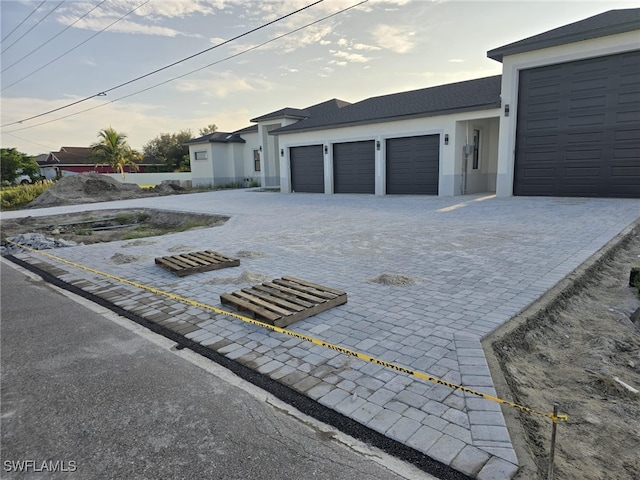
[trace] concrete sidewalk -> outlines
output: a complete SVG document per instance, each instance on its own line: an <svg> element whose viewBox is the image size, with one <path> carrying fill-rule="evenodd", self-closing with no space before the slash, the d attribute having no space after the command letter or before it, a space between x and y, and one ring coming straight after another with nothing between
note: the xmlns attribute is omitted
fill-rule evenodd
<svg viewBox="0 0 640 480"><path fill-rule="evenodd" d="M231 215L226 225L152 238L55 250L53 254L90 267L215 306L219 305L219 295L245 286L230 283L244 271L272 278L291 275L348 292L348 303L292 325L290 329L477 390L496 395L480 340L533 302L640 216L638 200L468 197L457 198L287 194L245 191L226 191L161 198L164 209ZM154 321L172 324L186 336L299 391L316 401L465 474L482 479L512 478L519 465L499 405L440 385L426 383L397 372L235 320L162 299L70 267L62 267L59 276ZM244 251L253 253L239 267L179 278L153 264L153 257L209 248L232 256ZM30 211L29 216L81 209L157 206L158 198ZM403 286L386 286L371 281L384 273L408 275L415 283ZM38 262L37 254L18 256L28 262ZM28 212L9 212L12 217Z"/></svg>

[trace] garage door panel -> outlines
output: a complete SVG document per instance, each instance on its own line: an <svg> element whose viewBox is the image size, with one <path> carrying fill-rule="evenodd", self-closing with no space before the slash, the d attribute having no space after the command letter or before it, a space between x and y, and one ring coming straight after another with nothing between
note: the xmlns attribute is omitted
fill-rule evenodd
<svg viewBox="0 0 640 480"><path fill-rule="evenodd" d="M440 142L439 135L428 135L386 139L386 194L419 194L438 195L439 169L439 158Z"/></svg>
<svg viewBox="0 0 640 480"><path fill-rule="evenodd" d="M373 141L362 141L360 142L353 142L337 143L333 145L334 185L334 193L375 193L375 146Z"/></svg>
<svg viewBox="0 0 640 480"><path fill-rule="evenodd" d="M293 192L318 193L324 193L324 166L323 145L312 145L308 146L294 147L290 148L291 183Z"/></svg>
<svg viewBox="0 0 640 480"><path fill-rule="evenodd" d="M632 53L616 55L521 71L516 132L516 156L514 174L514 195L526 195L640 197L640 50ZM541 92L549 92L554 95L552 99L539 97ZM561 91L561 98L554 96Z"/></svg>

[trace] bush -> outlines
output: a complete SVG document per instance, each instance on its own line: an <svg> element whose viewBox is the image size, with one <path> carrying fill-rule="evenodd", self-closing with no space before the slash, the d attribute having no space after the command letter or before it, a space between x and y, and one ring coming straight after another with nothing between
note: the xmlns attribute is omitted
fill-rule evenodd
<svg viewBox="0 0 640 480"><path fill-rule="evenodd" d="M45 180L32 184L20 185L8 187L3 187L0 191L0 201L2 210L18 209L26 205L52 186L54 182L50 180Z"/></svg>

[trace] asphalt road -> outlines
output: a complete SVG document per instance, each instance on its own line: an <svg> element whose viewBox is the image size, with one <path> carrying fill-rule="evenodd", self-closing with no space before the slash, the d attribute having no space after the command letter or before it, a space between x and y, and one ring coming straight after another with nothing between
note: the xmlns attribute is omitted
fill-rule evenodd
<svg viewBox="0 0 640 480"><path fill-rule="evenodd" d="M218 366L188 350L176 350L174 343L95 305L86 302L18 270L3 259L0 270L1 300L1 467L0 478L129 479L304 479L357 480L432 479L427 474L304 416ZM20 467L28 472L15 472Z"/></svg>

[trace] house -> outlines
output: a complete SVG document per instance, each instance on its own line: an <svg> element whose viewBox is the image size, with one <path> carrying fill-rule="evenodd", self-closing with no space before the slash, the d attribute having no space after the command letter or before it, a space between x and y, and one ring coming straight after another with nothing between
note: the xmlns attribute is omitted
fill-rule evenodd
<svg viewBox="0 0 640 480"><path fill-rule="evenodd" d="M40 155L36 160L40 169L40 174L46 178L51 179L61 176L70 175L85 172L110 173L116 173L109 165L96 165L96 161L91 157L92 149L89 147L67 147L63 146L59 151L51 152L43 160ZM138 168L137 172L144 173L147 168L162 165L162 162L152 157L145 156L138 164ZM125 169L127 173L137 171L127 166Z"/></svg>
<svg viewBox="0 0 640 480"><path fill-rule="evenodd" d="M334 99L303 109L285 108L250 120L258 125L222 136L224 140L203 137L189 142L193 172L198 150L201 159L214 165L221 159L220 174L211 166L203 167L198 182L210 183L242 177L259 176L263 186L279 185L282 192L457 195L495 191L499 196L524 195L640 198L640 8L606 12L487 52L488 57L502 63L502 75L370 98L353 104ZM215 150L206 143L224 145Z"/></svg>
<svg viewBox="0 0 640 480"><path fill-rule="evenodd" d="M231 133L217 132L188 141L189 149L193 186L212 185L219 186L234 183L246 184L255 181L266 187L279 186L281 178L280 169L280 150L278 137L270 134L274 130L307 118L324 115L349 104L336 98L304 109L286 108L266 114L250 120L256 124Z"/></svg>

